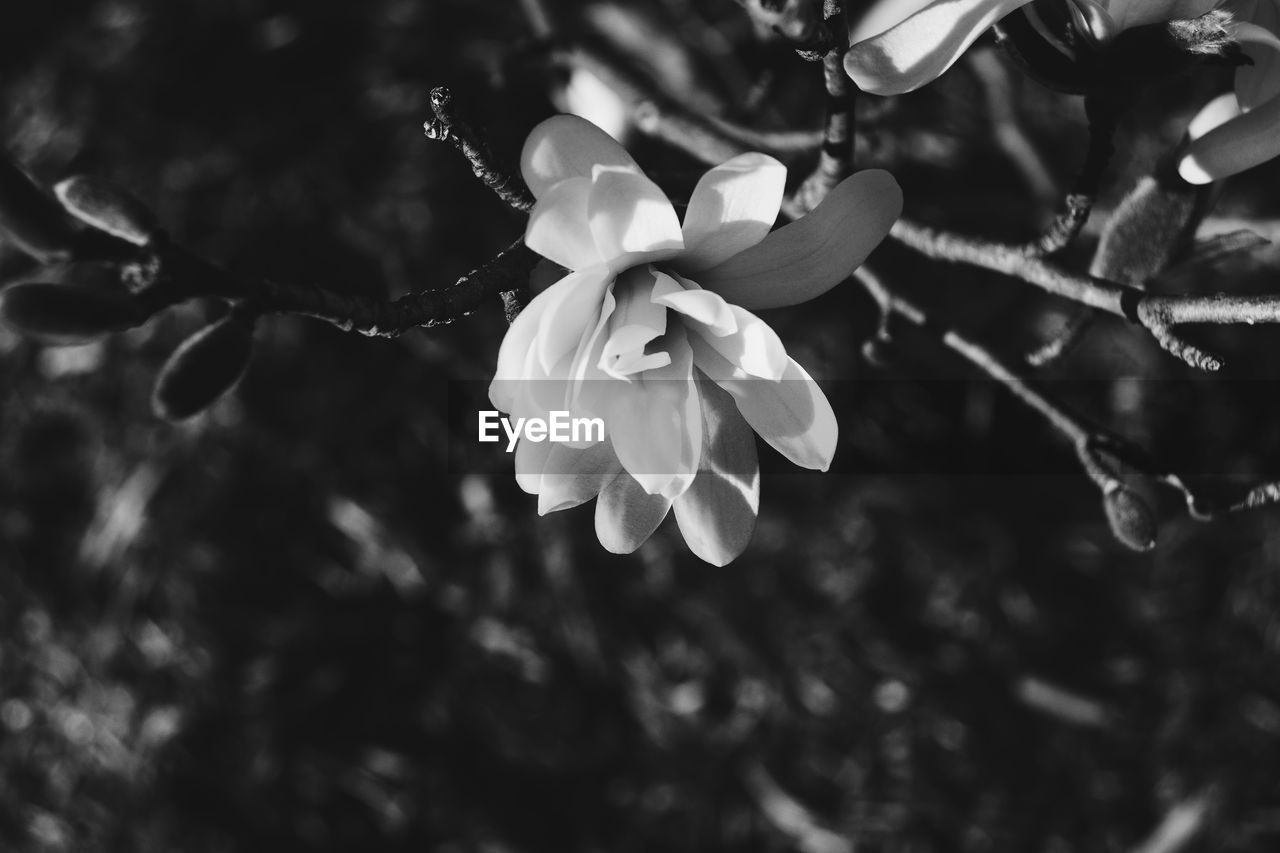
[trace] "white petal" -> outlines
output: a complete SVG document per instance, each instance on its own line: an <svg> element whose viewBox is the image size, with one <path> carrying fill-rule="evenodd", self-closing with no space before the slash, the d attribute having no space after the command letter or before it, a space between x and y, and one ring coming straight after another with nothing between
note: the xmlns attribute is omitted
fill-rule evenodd
<svg viewBox="0 0 1280 853"><path fill-rule="evenodd" d="M1191 141L1199 139L1214 129L1239 116L1242 111L1235 93L1228 92L1217 97L1208 102L1197 114L1188 125L1187 134Z"/></svg>
<svg viewBox="0 0 1280 853"><path fill-rule="evenodd" d="M525 243L531 250L563 267L573 270L582 270L603 263L591 232L588 216L588 203L593 188L590 178L570 178L556 184L545 191L533 208L526 228Z"/></svg>
<svg viewBox="0 0 1280 853"><path fill-rule="evenodd" d="M817 208L804 217L768 235L762 242L722 264L699 274L698 281L704 288L716 291L730 303L750 309L790 306L813 299L850 276L886 236L902 210L902 192L894 178L882 169L858 172L834 188Z"/></svg>
<svg viewBox="0 0 1280 853"><path fill-rule="evenodd" d="M683 249L683 239L678 218L669 200L658 186L638 171L598 166L594 171L594 181L589 203L590 228L599 254L615 272L649 261L672 257Z"/></svg>
<svg viewBox="0 0 1280 853"><path fill-rule="evenodd" d="M693 377L693 354L682 333L678 328L666 338L671 363L650 371L630 382L618 382L608 405L606 420L607 431L623 467L650 493L667 493L673 498L685 489L692 480L700 456L701 430L696 383Z"/></svg>
<svg viewBox="0 0 1280 853"><path fill-rule="evenodd" d="M595 512L595 524L598 540L607 550L616 554L628 554L633 552L655 531L670 509L672 500L664 496L648 494L632 476L622 471L600 493Z"/></svg>
<svg viewBox="0 0 1280 853"><path fill-rule="evenodd" d="M984 31L1001 18L1031 1L1027 0L939 0L879 35L853 45L845 55L844 66L846 72L863 91L881 95L893 95L912 91L932 81L945 72Z"/></svg>
<svg viewBox="0 0 1280 853"><path fill-rule="evenodd" d="M737 306L731 306L737 331L728 335L700 334L701 341L715 350L735 367L749 375L770 380L780 380L784 375L790 360L781 340L770 326L754 314Z"/></svg>
<svg viewBox="0 0 1280 853"><path fill-rule="evenodd" d="M614 288L617 305L609 322L609 334L602 348L598 365L601 370L615 378L624 379L634 373L671 363L664 353L645 354L645 347L667 331L667 309L652 300L655 276L649 267L631 268L622 274Z"/></svg>
<svg viewBox="0 0 1280 853"><path fill-rule="evenodd" d="M772 157L758 153L746 153L733 158L705 173L696 186L689 203L682 227L685 252L672 262L673 268L685 273L693 273L716 265L759 242L768 234L776 219L783 199L787 171L784 165Z"/></svg>
<svg viewBox="0 0 1280 853"><path fill-rule="evenodd" d="M489 399L498 410L509 413L513 410L520 383L525 379L525 368L527 359L535 340L542 316L550 300L540 293L524 308L507 330L500 347L495 374L489 389Z"/></svg>
<svg viewBox="0 0 1280 853"><path fill-rule="evenodd" d="M758 512L760 477L754 435L729 395L710 381L699 382L703 415L703 454L697 477L688 490L674 502L675 515L684 538L693 552L703 560L718 566L726 565L742 553L751 539Z"/></svg>
<svg viewBox="0 0 1280 853"><path fill-rule="evenodd" d="M805 468L826 471L830 466L838 439L838 423L829 402L817 384L798 363L790 358L782 380L773 381L747 377L697 337L690 337L696 367L732 395L748 424L768 443L794 463Z"/></svg>
<svg viewBox="0 0 1280 853"><path fill-rule="evenodd" d="M639 171L635 162L625 150L605 132L584 119L570 115L558 115L545 120L534 128L527 139L521 155L521 172L535 197L540 199L550 187L568 178L581 177L590 178L596 165L607 165Z"/></svg>
<svg viewBox="0 0 1280 853"><path fill-rule="evenodd" d="M514 454L514 464L516 480L522 490L530 494L539 494L543 472L548 458L554 445L549 442L532 442L522 437L517 443Z"/></svg>
<svg viewBox="0 0 1280 853"><path fill-rule="evenodd" d="M879 35L935 2L935 0L878 0L868 9L858 14L850 28L850 44L856 44L875 36Z"/></svg>
<svg viewBox="0 0 1280 853"><path fill-rule="evenodd" d="M671 276L658 271L653 291L652 302L672 309L707 328L712 334L722 336L739 331L733 309L721 296L686 279Z"/></svg>
<svg viewBox="0 0 1280 853"><path fill-rule="evenodd" d="M573 507L595 498L606 485L615 478L622 467L607 440L583 449L575 449L565 444L553 443L543 467L539 493L538 510L540 515Z"/></svg>
<svg viewBox="0 0 1280 853"><path fill-rule="evenodd" d="M1087 38L1100 45L1110 41L1119 33L1120 27L1113 16L1107 11L1106 4L1109 0L1069 0L1066 7L1075 28Z"/></svg>
<svg viewBox="0 0 1280 853"><path fill-rule="evenodd" d="M1179 173L1183 179L1192 184L1205 184L1228 177L1259 165L1280 155L1280 97L1273 99L1250 111L1226 120L1192 141L1179 165ZM1211 124L1211 120L1197 116L1198 123L1207 126ZM1210 105L1222 109L1219 99ZM1215 119L1225 113L1219 112Z"/></svg>
<svg viewBox="0 0 1280 853"><path fill-rule="evenodd" d="M534 299L547 299L547 305L540 318L535 343L542 369L550 373L555 365L579 343L589 324L594 324L601 308L605 291L612 279L612 273L601 266L572 274Z"/></svg>

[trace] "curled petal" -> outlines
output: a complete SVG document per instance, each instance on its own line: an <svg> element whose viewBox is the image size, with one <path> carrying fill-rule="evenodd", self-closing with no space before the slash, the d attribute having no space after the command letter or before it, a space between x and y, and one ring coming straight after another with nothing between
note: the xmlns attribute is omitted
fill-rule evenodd
<svg viewBox="0 0 1280 853"><path fill-rule="evenodd" d="M776 219L783 199L786 179L786 167L774 158L760 153L746 153L733 158L705 173L696 186L689 203L682 227L685 250L673 263L674 268L687 274L711 267L758 243L768 234Z"/></svg>
<svg viewBox="0 0 1280 853"><path fill-rule="evenodd" d="M1280 98L1275 98L1248 112L1232 116L1232 108L1236 106L1234 96L1229 94L1220 97L1205 107L1193 123L1204 134L1192 140L1179 166L1179 175L1189 183L1198 185L1210 183L1244 171L1280 155Z"/></svg>
<svg viewBox="0 0 1280 853"><path fill-rule="evenodd" d="M597 536L603 547L614 554L630 554L652 535L669 511L673 500L660 494L649 494L627 471L622 471L601 490L596 506L595 525Z"/></svg>
<svg viewBox="0 0 1280 853"><path fill-rule="evenodd" d="M718 566L725 565L740 555L750 541L758 513L760 477L754 436L729 394L710 381L701 381L699 387L701 396L703 431L703 454L697 475L692 484L674 503L675 515L683 536L693 552L703 560Z"/></svg>
<svg viewBox="0 0 1280 853"><path fill-rule="evenodd" d="M551 444L540 481L538 511L542 515L576 506L597 497L601 490L618 475L621 466L609 442L601 441L586 448L575 449L565 444Z"/></svg>
<svg viewBox="0 0 1280 853"><path fill-rule="evenodd" d="M737 324L732 307L719 295L700 287L692 282L657 271L652 299L654 303L671 309L704 326L714 335L723 336L737 331Z"/></svg>
<svg viewBox="0 0 1280 853"><path fill-rule="evenodd" d="M590 230L599 254L615 272L652 260L671 257L680 252L684 245L678 217L668 198L657 185L640 172L609 167L596 167L589 203Z"/></svg>
<svg viewBox="0 0 1280 853"><path fill-rule="evenodd" d="M648 268L634 268L622 274L614 293L619 294L617 306L610 319L608 336L603 345L597 366L605 373L620 380L639 372L659 367L670 362L670 357L664 352L646 353L646 346L665 333L667 326L666 309L651 299L655 274Z"/></svg>
<svg viewBox="0 0 1280 853"><path fill-rule="evenodd" d="M701 334L701 341L717 352L736 368L748 375L771 380L781 380L785 374L790 360L781 340L770 326L754 314L737 306L730 306L738 330L728 335Z"/></svg>
<svg viewBox="0 0 1280 853"><path fill-rule="evenodd" d="M550 301L545 292L532 299L507 330L500 346L497 367L489 389L490 400L497 409L508 413L513 411L520 383L526 379L525 370L528 357L534 343L544 313Z"/></svg>
<svg viewBox="0 0 1280 853"><path fill-rule="evenodd" d="M527 139L521 155L521 172L536 199L540 199L549 188L564 180L577 177L591 178L594 166L605 165L639 172L639 168L626 150L604 131L584 119L570 115L558 115L545 120L534 128Z"/></svg>
<svg viewBox="0 0 1280 853"><path fill-rule="evenodd" d="M673 498L687 487L692 478L701 454L700 443L701 436L700 413L697 402L697 387L693 377L693 354L680 329L664 337L670 364L646 372L629 383L618 383L607 405L606 425L616 453L624 468L650 493L669 493Z"/></svg>
<svg viewBox="0 0 1280 853"><path fill-rule="evenodd" d="M817 384L798 363L791 358L781 380L771 381L746 376L697 337L691 337L696 367L732 396L745 420L764 440L794 463L805 468L825 471L830 467L838 439L838 423L831 405Z"/></svg>
<svg viewBox="0 0 1280 853"><path fill-rule="evenodd" d="M853 45L844 57L845 71L863 91L880 95L894 95L912 91L934 80L947 70L980 35L994 23L1031 0L938 0L886 31Z"/></svg>
<svg viewBox="0 0 1280 853"><path fill-rule="evenodd" d="M539 299L546 299L546 305L540 316L535 342L541 368L549 374L557 363L578 344L588 326L596 321L606 289L612 280L612 274L604 267L595 267L569 276L549 288L529 303L531 307Z"/></svg>
<svg viewBox="0 0 1280 853"><path fill-rule="evenodd" d="M525 234L525 243L531 250L563 267L573 270L581 270L602 264L602 259L592 236L588 219L588 203L593 188L590 178L570 178L556 184L544 191L531 211Z"/></svg>
<svg viewBox="0 0 1280 853"><path fill-rule="evenodd" d="M718 293L729 302L751 310L794 305L815 298L852 274L887 235L902 210L902 191L893 177L883 170L866 170L852 175L832 190L816 209L800 219L771 233L761 243L698 275L701 286Z"/></svg>
<svg viewBox="0 0 1280 853"><path fill-rule="evenodd" d="M881 34L935 2L935 0L877 0L867 9L856 16L849 30L849 44L856 44Z"/></svg>
<svg viewBox="0 0 1280 853"><path fill-rule="evenodd" d="M602 359L604 343L607 339L610 320L617 306L614 294L616 282L607 289L596 325L584 338L575 354L569 374L570 382L567 409L582 417L603 418L607 413L608 404L616 389L611 378L599 366Z"/></svg>

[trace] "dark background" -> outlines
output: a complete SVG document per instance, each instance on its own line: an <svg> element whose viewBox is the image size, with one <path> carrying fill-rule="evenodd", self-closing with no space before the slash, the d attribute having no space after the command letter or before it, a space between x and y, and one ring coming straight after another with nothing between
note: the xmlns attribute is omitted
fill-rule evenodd
<svg viewBox="0 0 1280 853"><path fill-rule="evenodd" d="M799 474L767 461L758 530L749 551L725 569L693 559L670 521L632 558L601 550L586 507L541 519L509 475L461 474L449 466L448 383L488 378L505 325L497 303L451 327L372 341L297 317L269 318L243 385L204 417L176 427L150 414L151 382L169 352L215 313L195 304L87 348L52 349L0 330L0 849L21 850L854 851L1114 851L1136 849L1169 814L1195 816L1201 835L1182 850L1271 851L1280 839L1280 589L1275 509L1199 526L1166 495L1158 549L1135 556L1111 539L1094 489L1047 426L924 338L908 336L888 373L863 365L858 346L874 327L874 305L850 283L809 305L769 316L794 355L817 375L841 380L839 474ZM0 140L43 183L84 172L111 177L154 207L175 238L237 271L390 295L449 283L519 236L523 223L473 179L456 152L422 138L429 88L443 83L506 159L553 106L518 4L431 0L130 0L10 3L0 10ZM1088 378L1062 392L1089 415L1200 473L1276 475L1276 332L1259 328L1214 335L1238 382L1199 381L1140 334L1103 321L1048 378ZM892 108L866 103L864 160L894 168L914 217L993 237L1024 238L1047 212L994 147L978 86L965 68ZM818 127L823 93L818 69L756 33L732 2L639 3L687 43L729 45L722 58L762 96L761 122L774 127ZM1015 282L918 261L890 246L876 256L882 270L983 339L1014 353L1064 313ZM1107 205L1174 139L1196 104L1185 78L1158 90L1127 118ZM1080 105L1014 76L1017 105L1063 187L1083 149ZM1230 184L1221 214L1266 219L1276 214L1274 167ZM1267 251L1178 286L1206 291L1263 287L1275 277ZM702 167L642 139L636 156L678 199ZM0 246L5 279L94 278L101 270L41 270Z"/></svg>

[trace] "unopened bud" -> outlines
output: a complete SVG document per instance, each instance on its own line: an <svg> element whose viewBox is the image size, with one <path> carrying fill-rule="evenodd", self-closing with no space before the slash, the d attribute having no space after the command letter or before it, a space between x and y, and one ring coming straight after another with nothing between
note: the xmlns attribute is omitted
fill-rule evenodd
<svg viewBox="0 0 1280 853"><path fill-rule="evenodd" d="M1175 175L1162 172L1158 175L1144 177L1119 204L1105 226L1090 268L1091 275L1127 284L1140 285L1161 272L1183 249L1201 220L1212 192L1210 187L1190 185Z"/></svg>
<svg viewBox="0 0 1280 853"><path fill-rule="evenodd" d="M154 238L159 230L153 213L130 193L107 181L91 176L75 176L56 184L55 193L68 212L93 227L138 246L144 246Z"/></svg>
<svg viewBox="0 0 1280 853"><path fill-rule="evenodd" d="M1117 540L1134 551L1143 552L1151 550L1155 545L1158 528L1153 512L1144 499L1135 492L1117 483L1112 483L1104 492L1103 501L1105 512L1113 534Z"/></svg>
<svg viewBox="0 0 1280 853"><path fill-rule="evenodd" d="M235 386L246 370L252 350L253 320L233 314L196 333L180 345L162 369L156 383L152 399L153 409L158 416L170 420L184 420L202 412Z"/></svg>
<svg viewBox="0 0 1280 853"><path fill-rule="evenodd" d="M150 316L132 296L124 292L41 282L15 284L0 292L0 318L18 332L51 339L60 343L78 343L138 325Z"/></svg>

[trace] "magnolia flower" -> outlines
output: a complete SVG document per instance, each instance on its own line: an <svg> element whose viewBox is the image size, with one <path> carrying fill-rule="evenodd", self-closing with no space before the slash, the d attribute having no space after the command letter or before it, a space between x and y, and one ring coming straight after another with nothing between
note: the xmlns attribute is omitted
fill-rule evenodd
<svg viewBox="0 0 1280 853"><path fill-rule="evenodd" d="M740 554L752 534L758 506L759 473L753 432L802 468L828 469L838 433L834 412L817 384L788 354L775 332L750 310L793 305L817 297L850 275L887 234L901 210L901 189L884 171L863 171L842 182L811 214L770 234L784 194L785 167L771 157L755 153L738 156L704 174L695 188L682 223L668 199L614 139L575 116L556 116L535 127L523 149L521 170L536 199L524 239L530 248L569 271L537 293L507 331L489 395L495 407L518 419L560 411L604 421L605 440L562 442L520 440L514 451L517 482L537 496L541 515L596 499L597 537L610 552L630 553L649 537L672 508L685 539L698 557L721 566Z"/></svg>
<svg viewBox="0 0 1280 853"><path fill-rule="evenodd" d="M844 60L846 71L862 90L886 96L915 90L942 75L983 32L1005 16L1028 4L1033 0L878 0L851 30L851 47ZM1126 29L1176 19L1196 18L1213 10L1222 0L1064 0L1079 32L1101 44Z"/></svg>
<svg viewBox="0 0 1280 853"><path fill-rule="evenodd" d="M1239 67L1235 73L1235 91L1221 96L1204 107L1191 124L1189 132L1192 141L1178 168L1183 179L1193 184L1205 184L1243 171L1280 155L1280 0L1232 0L1223 7L1233 12L1234 19L1230 25L1233 35L1252 64Z"/></svg>

